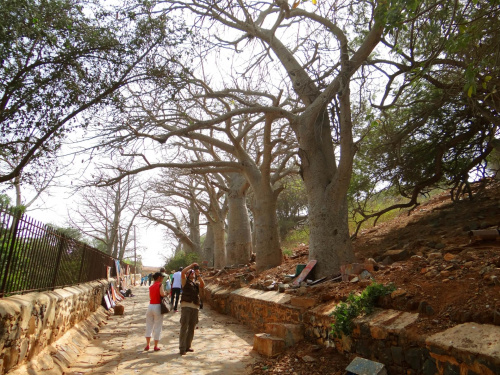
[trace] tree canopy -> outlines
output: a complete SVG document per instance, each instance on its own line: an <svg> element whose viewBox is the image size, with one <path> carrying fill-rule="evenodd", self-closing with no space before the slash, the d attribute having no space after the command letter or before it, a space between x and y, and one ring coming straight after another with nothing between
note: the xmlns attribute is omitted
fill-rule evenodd
<svg viewBox="0 0 500 375"><path fill-rule="evenodd" d="M172 73L167 67L174 57L169 55L161 64L144 66L145 61L160 47L164 48L178 44L186 34L182 27L178 27L164 14L157 17L151 13L150 4L130 1L115 7L103 4L98 1L64 0L33 1L25 0L2 0L0 8L1 23L0 28L0 182L8 181L19 175L29 163L36 163L41 169L60 147L62 139L72 130L78 127L85 127L90 110L96 111L99 107L120 100L119 91L125 85L138 82L147 77L165 77ZM15 160L15 166L5 160Z"/></svg>
<svg viewBox="0 0 500 375"><path fill-rule="evenodd" d="M126 4L122 10L69 0L39 4L25 3L37 11L25 12L20 0L0 34L4 41L2 67L1 159L22 155L14 167L2 164L0 182L19 174L28 162L43 162L60 147L60 141L74 125L86 127L90 122L101 136L100 153L117 154L132 161L110 166L120 173L98 182L105 187L133 174L169 168L171 181L157 180L153 187L160 197L144 214L174 232L176 236L203 254L196 229L187 226L200 212L205 214L214 245L216 266L223 266L229 259L226 245L256 250L258 271L281 263L278 220L301 220L306 198L310 238L310 258L318 260L317 277L337 272L341 264L354 261L348 223L348 209L354 209L366 220L397 208L416 207L420 195L438 186L461 190L473 171L485 176L488 159L498 135L500 33L499 1L476 0L449 2L438 0L331 2L284 1L178 0ZM405 198L401 203L370 213L365 202L380 193L396 193ZM174 16L185 17L192 32L176 31ZM245 241L249 225L246 202L253 221L253 245ZM184 221L175 210L175 197L182 200ZM60 10L58 18L49 19L47 8ZM178 48L188 33L190 45ZM236 232L236 216L243 224Z"/></svg>

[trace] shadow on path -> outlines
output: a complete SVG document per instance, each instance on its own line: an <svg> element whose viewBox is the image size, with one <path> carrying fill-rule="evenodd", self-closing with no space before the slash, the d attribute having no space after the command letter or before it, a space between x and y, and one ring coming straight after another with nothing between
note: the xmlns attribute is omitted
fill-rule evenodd
<svg viewBox="0 0 500 375"><path fill-rule="evenodd" d="M108 375L167 374L171 375L200 374L250 374L253 363L259 358L258 354L252 351L253 341L253 333L251 329L242 325L232 318L215 312L206 305L199 315L199 323L194 335L193 346L194 352L180 356L178 346L180 312L176 313L172 312L164 316L162 336L160 340L160 351L154 352L151 348L147 353L143 350L145 346L145 316L149 300L148 287L135 287L133 291L134 297L127 298L122 303L126 308L123 316L110 315L105 325L101 327L99 335L71 367L68 375L93 374Z"/></svg>

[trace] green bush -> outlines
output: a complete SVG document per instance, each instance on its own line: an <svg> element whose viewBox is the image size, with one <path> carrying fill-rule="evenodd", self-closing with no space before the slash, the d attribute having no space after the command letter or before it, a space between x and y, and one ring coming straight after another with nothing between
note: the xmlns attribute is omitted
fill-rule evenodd
<svg viewBox="0 0 500 375"><path fill-rule="evenodd" d="M173 258L169 259L165 266L166 271L169 272L173 270L177 271L181 267L185 267L195 262L200 262L200 258L199 258L198 254L192 253L186 253L183 251L176 253Z"/></svg>
<svg viewBox="0 0 500 375"><path fill-rule="evenodd" d="M283 252L283 255L289 256L293 255L293 250L288 248L284 248L282 252Z"/></svg>
<svg viewBox="0 0 500 375"><path fill-rule="evenodd" d="M289 232L287 236L281 242L282 249L284 254L288 255L292 255L294 250L298 245L302 243L307 244L309 243L309 229L308 225L303 227Z"/></svg>
<svg viewBox="0 0 500 375"><path fill-rule="evenodd" d="M334 317L335 321L331 326L332 328L331 332L335 337L340 338L342 334L348 336L352 333L353 327L353 320L363 314L370 314L373 310L378 299L378 298L389 294L396 289L392 283L387 286L374 282L365 289L360 295L350 294L345 302L340 303L330 315Z"/></svg>

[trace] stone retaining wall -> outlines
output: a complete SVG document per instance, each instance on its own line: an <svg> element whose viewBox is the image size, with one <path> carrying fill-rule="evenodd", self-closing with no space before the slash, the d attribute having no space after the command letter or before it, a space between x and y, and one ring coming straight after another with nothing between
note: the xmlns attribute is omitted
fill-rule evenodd
<svg viewBox="0 0 500 375"><path fill-rule="evenodd" d="M86 319L101 306L103 295L109 287L109 281L101 280L72 287L50 291L13 296L0 299L0 374L4 374L11 369L31 360L45 348L61 337L76 324Z"/></svg>
<svg viewBox="0 0 500 375"><path fill-rule="evenodd" d="M242 288L235 290L229 290L219 287L208 286L204 291L203 301L209 304L212 308L221 313L235 317L246 325L251 327L256 331L263 331L266 323L297 323L302 321L302 317L303 309L289 305L291 297L287 294L275 292L264 292L253 289L246 288Z"/></svg>
<svg viewBox="0 0 500 375"><path fill-rule="evenodd" d="M300 323L304 325L306 338L324 346L336 348L339 352L358 354L362 357L383 363L390 375L489 375L500 374L500 327L496 326L468 323L459 325L439 333L427 336L418 335L412 332L411 326L419 319L418 313L411 313L392 310L379 310L368 316L355 320L355 327L352 336L336 339L330 334L333 318L329 315L335 309L335 303L324 304L312 308L296 307L299 303L295 301L286 293L266 292L245 288L234 290L208 286L205 290L204 300L219 312L233 316L243 323L263 332L265 323Z"/></svg>

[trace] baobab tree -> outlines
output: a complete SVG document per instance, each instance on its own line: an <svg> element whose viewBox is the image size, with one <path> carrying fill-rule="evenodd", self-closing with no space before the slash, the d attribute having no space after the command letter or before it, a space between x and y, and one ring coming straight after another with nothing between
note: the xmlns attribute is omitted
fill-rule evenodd
<svg viewBox="0 0 500 375"><path fill-rule="evenodd" d="M240 206L245 202L242 195L249 184L256 200L253 204L255 241L253 247L257 255L257 269L262 270L280 265L282 258L276 210L276 201L283 188L279 181L291 173L299 173L295 160L297 148L289 128L279 115L266 113L267 106L262 104L263 100L276 106L271 111L280 111L281 95L277 96L256 92L250 96L247 90L235 89L228 91L213 91L205 81L192 76L185 88L176 94L176 109L169 107L155 97L147 102L143 96L137 99L132 111L125 111L128 116L120 121L114 119L113 124L123 122L122 132L129 131L129 141L136 139L151 139L161 144L174 145L189 152L191 156L186 156L188 161L182 163L176 162L168 163L147 161L145 166L119 170L122 176L158 168L176 168L189 170L193 174L221 176L219 184L229 190L230 186L235 186L234 173L244 176L247 182L238 182L241 188L239 193L235 188L228 197L239 197L240 213L246 213L246 207ZM208 115L213 117L207 121L200 120ZM193 127L189 124L203 122ZM233 206L238 202L233 199ZM229 222L230 227L236 222Z"/></svg>
<svg viewBox="0 0 500 375"><path fill-rule="evenodd" d="M286 105L274 102L258 109L269 118L285 118L292 130L299 146L300 170L307 191L310 232L310 258L318 260L316 276L324 276L337 272L342 264L354 260L348 225L347 194L351 177L354 156L357 150L351 113L351 87L357 74L365 72L360 68L376 48L385 31L395 30L413 10L406 8L404 1L378 2L318 2L318 6L308 11L307 5L296 2L292 10L285 1L252 1L248 2L196 0L179 1L167 0L162 3L169 10L179 9L192 15L193 25L212 47L222 50L249 51L248 55L243 54L233 66L238 66L239 81L250 81L268 94L277 97L280 89L292 100ZM189 128L206 127L211 120L190 119ZM235 111L222 108L229 119ZM177 130L171 129L165 137L177 135ZM262 78L257 84L252 78L255 73ZM250 104L243 111L256 110ZM229 91L232 82L226 82ZM237 80L235 72L231 79Z"/></svg>
<svg viewBox="0 0 500 375"><path fill-rule="evenodd" d="M163 169L160 174L160 177L152 179L149 183L150 198L142 214L147 219L165 227L176 237L180 244L180 248L187 253L196 253L201 259L205 259L201 246L200 239L200 226L199 217L208 203L202 200L206 198L205 191L196 177L190 176L177 169ZM220 251L224 251L223 247Z"/></svg>

